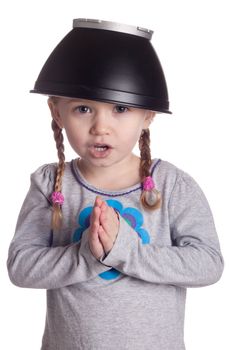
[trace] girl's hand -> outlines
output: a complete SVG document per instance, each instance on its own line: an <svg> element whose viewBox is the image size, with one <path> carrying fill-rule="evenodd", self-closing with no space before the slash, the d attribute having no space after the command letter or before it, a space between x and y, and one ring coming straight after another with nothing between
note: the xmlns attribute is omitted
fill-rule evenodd
<svg viewBox="0 0 230 350"><path fill-rule="evenodd" d="M97 203L97 201L95 201L94 207L90 217L89 237L89 245L91 252L95 257L96 259L100 259L101 256L104 256L104 249L102 244L100 241L98 232L99 230L100 224L99 217L100 219L101 210Z"/></svg>
<svg viewBox="0 0 230 350"><path fill-rule="evenodd" d="M116 240L119 228L119 220L118 216L116 212L113 208L108 206L106 202L101 202L101 207L100 224L98 234L99 232L99 238L102 243L104 250L106 254L111 250Z"/></svg>
<svg viewBox="0 0 230 350"><path fill-rule="evenodd" d="M119 221L118 216L114 209L110 207L104 202L102 201L100 197L96 197L94 207L90 219L89 244L92 254L98 259L108 253L112 248L117 236L119 227Z"/></svg>

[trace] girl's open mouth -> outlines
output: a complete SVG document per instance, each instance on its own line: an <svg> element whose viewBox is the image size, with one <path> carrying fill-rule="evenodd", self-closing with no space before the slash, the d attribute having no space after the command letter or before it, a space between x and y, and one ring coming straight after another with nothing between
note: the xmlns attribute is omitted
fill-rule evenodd
<svg viewBox="0 0 230 350"><path fill-rule="evenodd" d="M95 150L100 151L98 152L102 152L110 148L108 147L110 146L105 145L103 146L94 146Z"/></svg>
<svg viewBox="0 0 230 350"><path fill-rule="evenodd" d="M98 158L104 158L108 156L111 152L112 148L111 146L104 144L96 144L91 147L90 148L90 152L93 157Z"/></svg>

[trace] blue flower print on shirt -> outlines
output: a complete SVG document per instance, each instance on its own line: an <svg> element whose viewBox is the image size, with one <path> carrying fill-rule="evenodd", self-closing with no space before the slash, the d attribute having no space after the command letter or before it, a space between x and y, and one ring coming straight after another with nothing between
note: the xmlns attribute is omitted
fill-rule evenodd
<svg viewBox="0 0 230 350"><path fill-rule="evenodd" d="M106 200L107 204L115 209L126 221L134 230L138 235L142 241L142 244L150 244L150 237L148 233L142 226L144 222L142 213L138 210L136 208L128 207L124 209L122 203L116 200ZM73 241L76 242L80 240L84 231L90 226L90 216L93 208L92 206L84 209L81 212L78 219L78 223L80 226L75 231L73 237ZM121 273L112 267L111 269L98 275L99 276L104 279L109 280L117 278Z"/></svg>
<svg viewBox="0 0 230 350"><path fill-rule="evenodd" d="M81 240L82 234L85 230L86 229L90 226L90 217L93 207L88 207L81 211L78 222L80 226L77 230L75 230L73 238L74 243L75 242L79 242L77 241Z"/></svg>

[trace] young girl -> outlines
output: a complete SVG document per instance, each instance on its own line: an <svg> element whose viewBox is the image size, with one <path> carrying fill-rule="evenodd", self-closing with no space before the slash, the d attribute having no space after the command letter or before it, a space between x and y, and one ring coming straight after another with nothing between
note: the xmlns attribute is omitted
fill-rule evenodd
<svg viewBox="0 0 230 350"><path fill-rule="evenodd" d="M183 335L186 288L206 286L218 282L223 270L223 260L210 207L200 187L190 175L168 162L157 158L151 159L149 126L156 113L170 113L166 83L160 62L150 42L152 32L146 29L102 21L74 19L74 27L52 52L42 69L32 92L48 95L48 103L52 116L52 126L58 152L59 164L45 164L32 174L30 187L19 216L15 234L9 249L8 268L10 279L16 286L47 289L47 314L42 346L42 350L103 350L125 350L180 350L185 349ZM65 162L62 132L63 128L73 149L79 157L69 162ZM140 158L131 152L139 140Z"/></svg>

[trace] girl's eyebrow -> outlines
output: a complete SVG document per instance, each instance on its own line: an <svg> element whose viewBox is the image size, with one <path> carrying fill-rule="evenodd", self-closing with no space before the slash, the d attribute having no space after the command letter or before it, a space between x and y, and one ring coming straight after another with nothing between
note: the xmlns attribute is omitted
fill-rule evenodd
<svg viewBox="0 0 230 350"><path fill-rule="evenodd" d="M78 99L68 99L66 103L70 104L68 103L75 103L73 102L77 103L76 102L88 103L88 100Z"/></svg>
<svg viewBox="0 0 230 350"><path fill-rule="evenodd" d="M99 101L95 101L84 99L77 98L73 98L69 99L68 97L66 104L76 103L80 103L86 105L91 106L93 105L91 104L96 105L101 102ZM122 103L116 102L118 103L113 102L115 103L108 103L104 102L104 104L108 104L112 106L119 106L128 108L132 108L132 107Z"/></svg>

